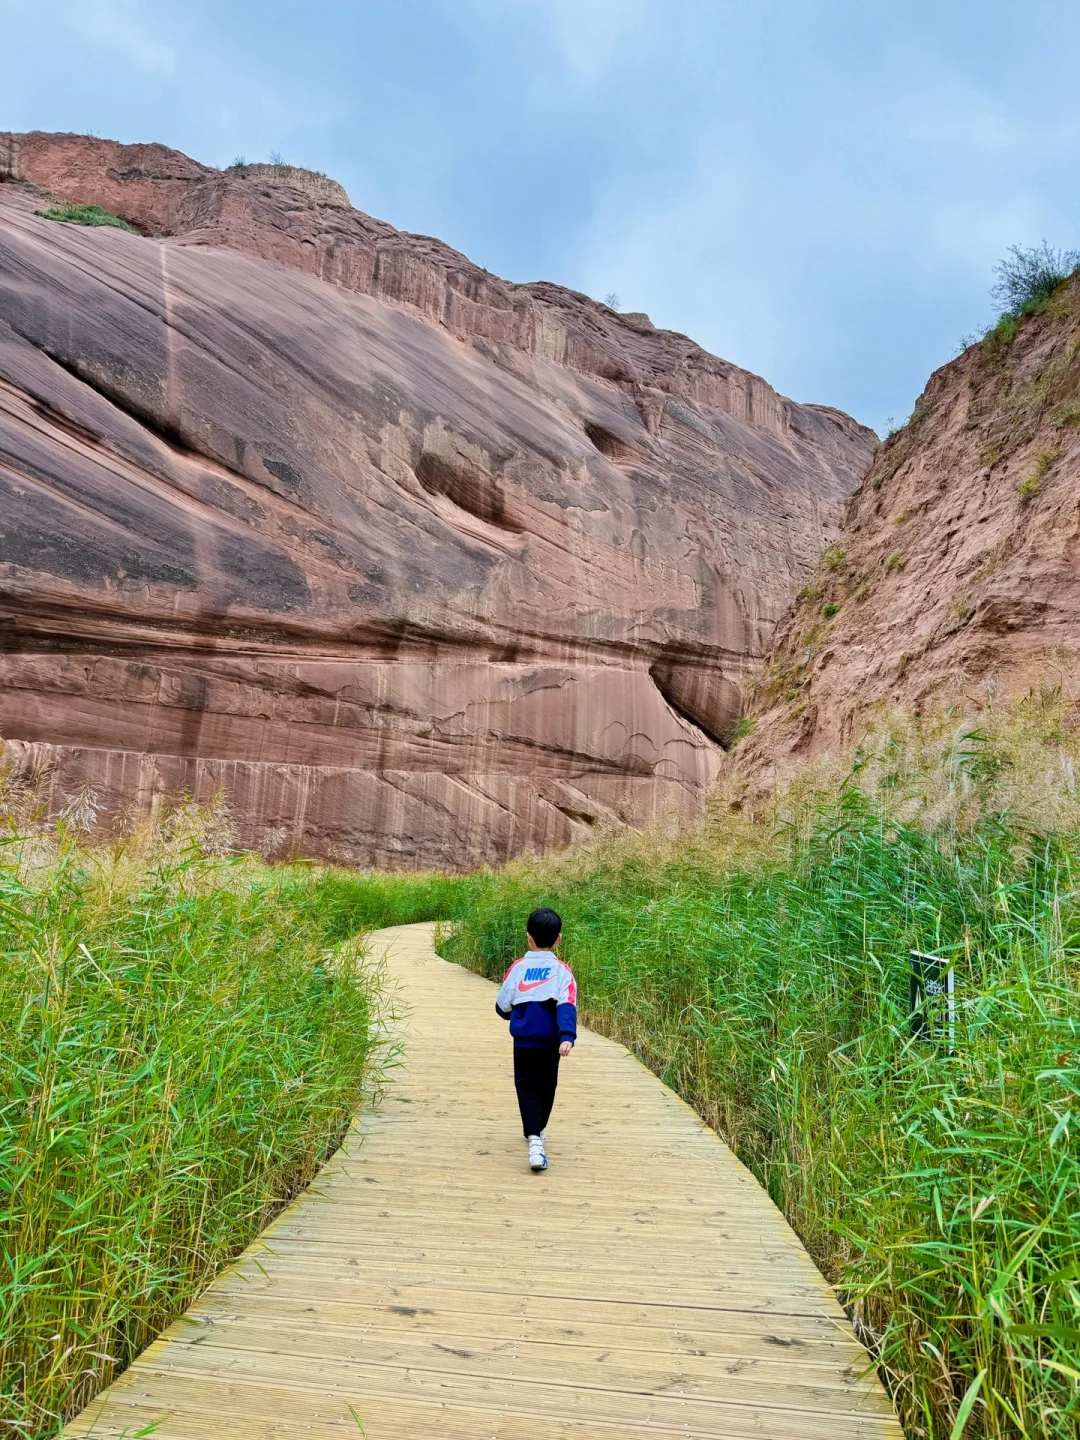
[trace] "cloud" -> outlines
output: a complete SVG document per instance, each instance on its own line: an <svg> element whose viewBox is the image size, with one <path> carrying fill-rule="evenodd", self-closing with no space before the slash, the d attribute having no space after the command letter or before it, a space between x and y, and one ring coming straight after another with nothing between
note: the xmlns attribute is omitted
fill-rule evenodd
<svg viewBox="0 0 1080 1440"><path fill-rule="evenodd" d="M568 76L580 87L592 88L602 81L617 64L623 51L629 44L636 52L646 45L653 28L656 8L645 0L530 0L542 13Z"/></svg>
<svg viewBox="0 0 1080 1440"><path fill-rule="evenodd" d="M504 49L508 62L516 49L526 59L528 76L523 88L528 92L538 89L546 93L551 86L587 93L595 89L627 60L646 53L665 17L655 0L444 0L445 12L473 44L495 44Z"/></svg>
<svg viewBox="0 0 1080 1440"><path fill-rule="evenodd" d="M576 284L596 295L616 290L630 308L648 310L656 323L678 329L800 399L831 401L879 426L886 413L908 409L930 370L951 356L961 335L993 318L988 293L993 262L1014 242L1074 243L1077 202L1061 180L1075 165L1079 149L1076 104L1055 98L1036 104L1029 89L997 85L994 70L938 53L920 37L884 45L872 65L856 65L832 46L803 54L808 78L796 85L794 39L779 56L754 47L758 36L744 32L731 37L723 74L732 82L692 94L689 61L680 55L683 85L668 105L685 96L683 144L671 147L670 162L647 172L637 163L609 171L595 190L592 219L583 235Z"/></svg>
<svg viewBox="0 0 1080 1440"><path fill-rule="evenodd" d="M275 150L341 178L358 204L403 227L439 236L514 279L550 278L600 296L612 292L797 397L834 402L871 421L908 408L931 367L948 357L960 336L990 319L991 266L1011 243L1080 242L1080 200L1069 180L1080 157L1080 112L1074 78L1080 12L1055 0L1031 0L1032 23L1018 26L1006 0L911 0L906 7L841 0L402 0L386 5L307 0L3 0L7 45L0 47L3 122L16 128L84 128L125 140L158 139L213 163Z"/></svg>
<svg viewBox="0 0 1080 1440"><path fill-rule="evenodd" d="M154 74L172 74L177 66L175 48L154 33L160 13L136 0L76 0L75 4L66 4L52 7L60 12L60 22L68 24L76 35L97 48L113 54L139 71Z"/></svg>

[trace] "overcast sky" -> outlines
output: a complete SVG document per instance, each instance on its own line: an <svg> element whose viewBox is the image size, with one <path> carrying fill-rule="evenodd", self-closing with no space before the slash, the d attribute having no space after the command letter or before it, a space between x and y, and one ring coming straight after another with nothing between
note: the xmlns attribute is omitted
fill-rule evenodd
<svg viewBox="0 0 1080 1440"><path fill-rule="evenodd" d="M437 235L510 280L551 279L602 298L609 293L768 380L794 399L836 404L882 431L889 417L905 418L930 373L991 318L991 266L1012 242L1080 247L1080 4L1071 0L583 0L0 0L0 128L88 131L124 141L162 141L212 165L272 153L340 179L356 206L405 229Z"/></svg>

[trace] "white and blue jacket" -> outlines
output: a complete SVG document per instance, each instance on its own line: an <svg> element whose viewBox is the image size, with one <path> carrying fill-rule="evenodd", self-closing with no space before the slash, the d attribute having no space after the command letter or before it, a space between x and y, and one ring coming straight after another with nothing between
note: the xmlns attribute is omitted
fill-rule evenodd
<svg viewBox="0 0 1080 1440"><path fill-rule="evenodd" d="M510 1020L510 1033L516 1045L539 1048L559 1045L563 1041L576 1042L576 982L568 966L551 951L532 951L513 963L507 972L496 1000L496 1009L501 1018Z"/></svg>

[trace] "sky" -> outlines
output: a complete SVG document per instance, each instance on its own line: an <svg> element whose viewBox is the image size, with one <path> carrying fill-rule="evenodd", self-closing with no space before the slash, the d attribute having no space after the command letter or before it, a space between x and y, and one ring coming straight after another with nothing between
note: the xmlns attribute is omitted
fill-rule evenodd
<svg viewBox="0 0 1080 1440"><path fill-rule="evenodd" d="M646 313L800 400L836 405L881 432L907 416L930 374L993 319L992 267L1013 243L1080 248L1080 4L1066 0L640 0L39 0L0 0L0 129L82 130L126 142L161 141L211 165L280 156L341 180L356 206L400 228L437 236L511 281L548 279Z"/></svg>

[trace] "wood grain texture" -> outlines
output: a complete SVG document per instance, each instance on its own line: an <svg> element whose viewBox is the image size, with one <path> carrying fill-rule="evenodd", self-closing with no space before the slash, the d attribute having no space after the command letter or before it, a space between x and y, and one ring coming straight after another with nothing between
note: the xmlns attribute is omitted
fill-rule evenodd
<svg viewBox="0 0 1080 1440"><path fill-rule="evenodd" d="M130 1435L156 1421L158 1440L284 1440L364 1432L369 1439L609 1440L618 1434L751 1440L902 1440L890 1405L830 1288L758 1183L696 1115L620 1046L586 1031L564 1066L549 1136L550 1169L530 1173L513 1094L510 1041L493 1011L493 986L437 958L427 924L379 932L372 945L384 951L403 1044L393 1083L320 1177L158 1342L65 1430L68 1438Z"/></svg>

